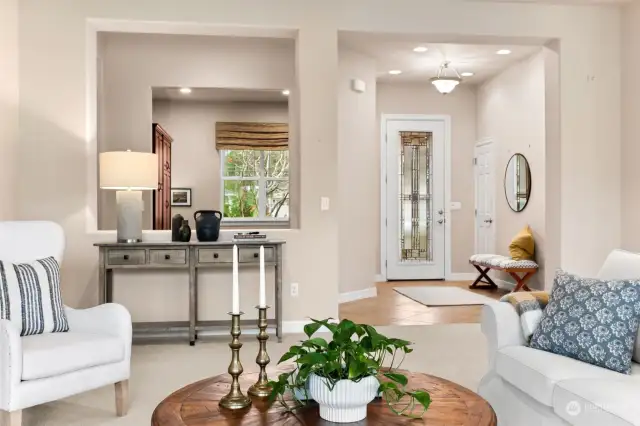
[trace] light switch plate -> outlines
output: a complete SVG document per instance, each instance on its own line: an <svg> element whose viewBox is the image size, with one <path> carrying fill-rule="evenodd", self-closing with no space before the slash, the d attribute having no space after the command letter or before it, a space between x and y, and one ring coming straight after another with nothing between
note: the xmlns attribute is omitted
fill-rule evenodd
<svg viewBox="0 0 640 426"><path fill-rule="evenodd" d="M321 210L324 211L325 211L329 210L330 206L330 199L327 197L321 197Z"/></svg>
<svg viewBox="0 0 640 426"><path fill-rule="evenodd" d="M352 79L351 82L351 86L352 90L358 93L364 93L366 89L366 84L364 81L357 79Z"/></svg>
<svg viewBox="0 0 640 426"><path fill-rule="evenodd" d="M452 201L451 203L450 201L450 210L459 210L463 207L462 206L461 202L456 202Z"/></svg>

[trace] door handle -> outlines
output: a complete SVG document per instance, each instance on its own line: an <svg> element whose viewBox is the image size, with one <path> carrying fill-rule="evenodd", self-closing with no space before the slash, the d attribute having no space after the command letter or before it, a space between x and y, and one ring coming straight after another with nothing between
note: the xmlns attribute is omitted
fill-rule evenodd
<svg viewBox="0 0 640 426"><path fill-rule="evenodd" d="M444 219L440 219L436 222L439 224L443 224L445 221Z"/></svg>
<svg viewBox="0 0 640 426"><path fill-rule="evenodd" d="M440 211L439 209L437 213L440 215L443 215L444 213L444 212L441 208Z"/></svg>
<svg viewBox="0 0 640 426"><path fill-rule="evenodd" d="M487 223L491 224L493 221L490 217L489 219L485 219L484 222Z"/></svg>

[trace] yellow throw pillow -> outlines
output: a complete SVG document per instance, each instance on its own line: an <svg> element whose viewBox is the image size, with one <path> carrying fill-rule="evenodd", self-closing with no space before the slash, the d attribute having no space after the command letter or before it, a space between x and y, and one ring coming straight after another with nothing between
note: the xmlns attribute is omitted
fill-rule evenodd
<svg viewBox="0 0 640 426"><path fill-rule="evenodd" d="M513 239L509 246L510 255L515 260L534 260L535 244L533 234L531 229L528 225L520 231Z"/></svg>

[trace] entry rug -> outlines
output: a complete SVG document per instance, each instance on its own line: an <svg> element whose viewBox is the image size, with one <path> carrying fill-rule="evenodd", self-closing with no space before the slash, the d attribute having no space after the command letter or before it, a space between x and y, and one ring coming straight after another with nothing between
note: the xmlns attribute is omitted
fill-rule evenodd
<svg viewBox="0 0 640 426"><path fill-rule="evenodd" d="M482 305L497 301L488 297L465 290L458 287L430 286L422 287L395 287L394 290L399 293L417 302L427 306L451 306L474 305Z"/></svg>

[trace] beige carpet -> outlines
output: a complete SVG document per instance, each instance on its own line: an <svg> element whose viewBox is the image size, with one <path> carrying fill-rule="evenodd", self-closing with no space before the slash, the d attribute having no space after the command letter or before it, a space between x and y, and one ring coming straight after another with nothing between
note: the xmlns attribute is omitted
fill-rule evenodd
<svg viewBox="0 0 640 426"><path fill-rule="evenodd" d="M229 356L228 348L223 340L198 343L194 348L184 344L137 345L133 347L132 366L132 376L130 381L131 407L128 415L120 419L115 416L113 386L25 410L22 426L86 426L119 425L142 426L150 425L151 414L159 402L175 390L197 380L226 372ZM450 325L378 327L379 331L389 336L407 339L415 343L415 351L408 355L404 365L407 369L424 372L443 377L475 390L487 366L485 340L478 324L455 324ZM254 359L257 348L254 336L243 336L242 360L246 371L256 371ZM300 339L302 335L287 335L282 344L270 342L269 351L274 364L288 346Z"/></svg>

